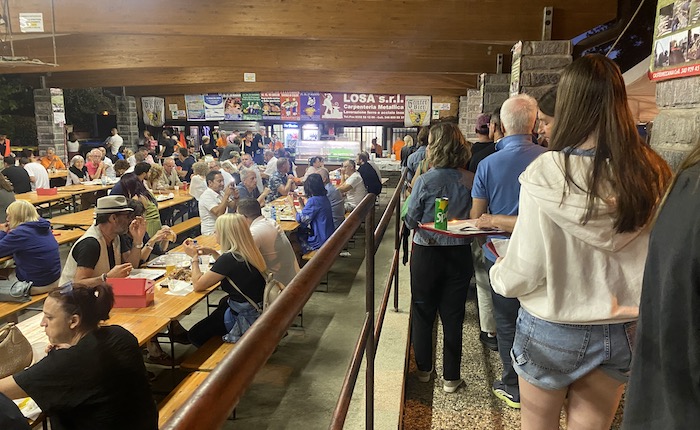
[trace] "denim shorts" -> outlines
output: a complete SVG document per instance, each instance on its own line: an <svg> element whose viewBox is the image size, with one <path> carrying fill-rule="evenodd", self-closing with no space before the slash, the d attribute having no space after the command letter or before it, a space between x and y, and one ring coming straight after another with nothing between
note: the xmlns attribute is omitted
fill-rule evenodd
<svg viewBox="0 0 700 430"><path fill-rule="evenodd" d="M605 325L579 325L554 323L538 319L521 307L517 321L515 338L511 353L512 363L518 375L530 383L540 388L554 390L565 388L597 368L604 371L608 376L625 383L629 375L637 321Z"/></svg>

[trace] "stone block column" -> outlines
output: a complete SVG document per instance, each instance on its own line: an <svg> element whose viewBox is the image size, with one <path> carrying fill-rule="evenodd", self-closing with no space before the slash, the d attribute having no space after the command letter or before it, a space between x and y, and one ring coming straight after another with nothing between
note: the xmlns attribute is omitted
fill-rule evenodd
<svg viewBox="0 0 700 430"><path fill-rule="evenodd" d="M480 90L483 107L483 113L491 113L496 109L500 107L509 96L509 90L510 74L487 74L485 73L480 75L479 81L480 85Z"/></svg>
<svg viewBox="0 0 700 430"><path fill-rule="evenodd" d="M520 60L520 88L519 93L526 93L538 99L543 95L551 88L558 84L562 70L572 62L572 53L573 49L571 41L527 41L523 42Z"/></svg>
<svg viewBox="0 0 700 430"><path fill-rule="evenodd" d="M132 96L115 96L116 103L117 129L124 142L124 147L135 150L138 144L139 137L138 122L138 115L136 105L136 99Z"/></svg>
<svg viewBox="0 0 700 430"><path fill-rule="evenodd" d="M64 125L59 123L54 123L54 115L51 97L51 88L40 88L33 91L34 97L35 113L35 117L37 132L38 147L41 153L50 147L55 148L57 154L65 163L67 160L64 131Z"/></svg>
<svg viewBox="0 0 700 430"><path fill-rule="evenodd" d="M466 139L473 141L476 140L475 128L477 116L482 112L482 105L481 90L468 90L466 96L461 96L459 106L459 127Z"/></svg>
<svg viewBox="0 0 700 430"><path fill-rule="evenodd" d="M700 76L689 77L657 82L656 89L656 102L661 111L655 119L651 131L651 145L669 164L675 170L684 157L694 146L700 135Z"/></svg>

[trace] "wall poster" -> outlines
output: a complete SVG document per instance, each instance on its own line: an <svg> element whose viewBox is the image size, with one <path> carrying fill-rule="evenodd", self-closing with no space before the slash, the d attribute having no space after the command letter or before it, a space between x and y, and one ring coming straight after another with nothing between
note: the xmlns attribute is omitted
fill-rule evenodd
<svg viewBox="0 0 700 430"><path fill-rule="evenodd" d="M280 106L281 110L280 119L287 121L300 121L300 92L280 92Z"/></svg>
<svg viewBox="0 0 700 430"><path fill-rule="evenodd" d="M165 121L165 99L157 97L142 97L141 100L142 104L143 118L144 124L155 127L162 127Z"/></svg>
<svg viewBox="0 0 700 430"><path fill-rule="evenodd" d="M404 126L408 127L429 126L431 119L431 96L406 96L405 99Z"/></svg>
<svg viewBox="0 0 700 430"><path fill-rule="evenodd" d="M187 114L187 120L205 120L204 95L185 95L185 102Z"/></svg>
<svg viewBox="0 0 700 430"><path fill-rule="evenodd" d="M224 120L243 120L242 103L241 94L222 94L224 101Z"/></svg>
<svg viewBox="0 0 700 430"><path fill-rule="evenodd" d="M280 103L280 92L264 92L260 94L262 110L262 115L264 120L279 120L281 112Z"/></svg>
<svg viewBox="0 0 700 430"><path fill-rule="evenodd" d="M260 93L242 93L241 98L242 102L242 106L243 120L262 120L262 113L261 98Z"/></svg>
<svg viewBox="0 0 700 430"><path fill-rule="evenodd" d="M222 95L218 94L208 94L204 96L205 120L223 120L225 116L224 113L224 101Z"/></svg>
<svg viewBox="0 0 700 430"><path fill-rule="evenodd" d="M700 75L700 0L658 0L650 75L651 80L661 80Z"/></svg>

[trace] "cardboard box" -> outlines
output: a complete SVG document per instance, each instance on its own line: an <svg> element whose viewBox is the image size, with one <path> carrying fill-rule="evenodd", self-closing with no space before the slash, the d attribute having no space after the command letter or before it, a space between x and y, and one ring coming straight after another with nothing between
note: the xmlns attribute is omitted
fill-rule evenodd
<svg viewBox="0 0 700 430"><path fill-rule="evenodd" d="M57 194L58 191L56 187L52 188L38 188L36 189L37 195L57 195Z"/></svg>
<svg viewBox="0 0 700 430"><path fill-rule="evenodd" d="M108 278L106 282L112 286L115 298L114 308L141 308L149 306L154 303L154 281L141 278Z"/></svg>

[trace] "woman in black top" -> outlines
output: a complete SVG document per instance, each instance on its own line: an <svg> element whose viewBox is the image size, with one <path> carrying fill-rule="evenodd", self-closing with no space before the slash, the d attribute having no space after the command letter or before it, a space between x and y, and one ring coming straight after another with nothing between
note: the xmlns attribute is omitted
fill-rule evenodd
<svg viewBox="0 0 700 430"><path fill-rule="evenodd" d="M185 252L192 258L192 282L195 291L203 291L221 282L221 288L229 295L221 300L216 310L189 330L189 336L191 343L198 347L214 336L223 336L226 341L235 342L260 315L248 299L253 300L261 309L265 284L266 263L254 242L245 218L239 214L225 214L216 219L216 238L221 250L221 255L211 248L196 247L191 239L187 239L184 243ZM200 255L212 255L217 259L209 271L202 273L199 264ZM229 279L235 283L240 292L232 285Z"/></svg>
<svg viewBox="0 0 700 430"><path fill-rule="evenodd" d="M156 430L158 426L158 413L150 389L146 371L137 338L120 326L99 326L100 321L107 320L114 301L114 296L111 287L105 284L89 287L79 284L68 283L61 288L50 293L44 304L44 317L41 323L49 339L48 356L26 370L0 380L0 393L14 399L30 396L50 418L52 429Z"/></svg>
<svg viewBox="0 0 700 430"><path fill-rule="evenodd" d="M75 155L71 160L66 185L77 184L90 180L84 158L79 155Z"/></svg>

